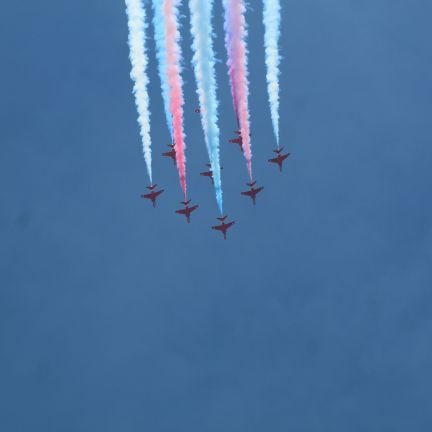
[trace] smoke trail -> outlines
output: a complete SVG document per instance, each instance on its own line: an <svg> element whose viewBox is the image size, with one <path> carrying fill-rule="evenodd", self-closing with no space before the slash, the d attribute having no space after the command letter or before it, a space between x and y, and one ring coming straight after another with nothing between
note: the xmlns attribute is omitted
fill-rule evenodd
<svg viewBox="0 0 432 432"><path fill-rule="evenodd" d="M248 85L247 54L246 39L247 33L245 17L245 7L244 0L223 0L225 12L225 43L228 55L228 63L230 81L234 107L240 127L243 145L243 149L250 178L252 179L252 171L251 162L252 156L250 138L249 109L248 104Z"/></svg>
<svg viewBox="0 0 432 432"><path fill-rule="evenodd" d="M265 29L265 33L264 40L267 71L267 80L269 100L273 128L278 148L279 146L279 77L280 73L279 69L280 59L279 49L280 27L281 18L280 13L281 9L279 0L264 0L263 18Z"/></svg>
<svg viewBox="0 0 432 432"><path fill-rule="evenodd" d="M186 186L185 145L185 137L183 125L183 107L184 101L182 88L181 65L181 50L179 42L180 38L178 19L178 8L181 0L153 0L155 12L155 31L161 39L158 43L159 60L163 60L159 65L161 77L162 89L166 94L165 107L168 125L172 125L172 138L175 145L177 167L179 172L180 182L185 199L187 195Z"/></svg>
<svg viewBox="0 0 432 432"><path fill-rule="evenodd" d="M191 30L193 38L193 43L192 47L194 52L193 59L194 70L197 84L197 92L199 99L202 126L204 131L205 139L211 165L213 176L217 202L221 213L223 213L223 208L221 178L219 150L218 104L216 92L217 87L215 75L215 61L212 36L212 21L213 0L201 1L203 0L189 0L189 5L191 17Z"/></svg>
<svg viewBox="0 0 432 432"><path fill-rule="evenodd" d="M173 132L172 129L172 120L170 112L170 104L168 83L166 77L166 70L167 64L165 42L165 28L163 10L162 4L164 0L153 0L153 7L154 13L153 18L154 34L156 46L156 54L158 61L158 72L161 83L161 88L167 125L172 139Z"/></svg>
<svg viewBox="0 0 432 432"><path fill-rule="evenodd" d="M142 138L143 150L145 160L150 181L152 184L152 168L151 147L150 124L149 101L147 90L149 80L146 73L148 60L147 59L145 44L146 14L141 0L125 0L128 19L129 36L130 58L132 66L131 77L134 82L133 91L138 113L138 120L140 127L140 134Z"/></svg>

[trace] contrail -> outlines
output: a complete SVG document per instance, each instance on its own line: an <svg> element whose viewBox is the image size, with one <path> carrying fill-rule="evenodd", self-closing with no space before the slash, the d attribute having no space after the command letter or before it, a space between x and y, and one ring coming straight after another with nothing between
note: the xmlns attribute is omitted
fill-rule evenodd
<svg viewBox="0 0 432 432"><path fill-rule="evenodd" d="M144 157L151 184L152 182L152 166L151 147L150 124L149 99L147 88L149 81L147 74L147 65L148 61L146 52L145 41L146 17L145 10L143 6L142 0L125 0L128 19L129 36L130 58L132 66L131 77L134 82L133 91L138 113L138 120L140 127L140 133L142 140Z"/></svg>
<svg viewBox="0 0 432 432"><path fill-rule="evenodd" d="M228 55L228 63L230 83L234 106L241 133L243 150L250 178L252 179L252 169L251 164L252 156L250 138L249 109L248 104L248 77L247 52L246 41L247 33L245 17L245 5L244 0L223 0L225 15L225 43Z"/></svg>
<svg viewBox="0 0 432 432"><path fill-rule="evenodd" d="M204 133L212 171L217 202L220 212L223 213L223 205L219 149L220 145L219 138L218 115L218 102L216 93L217 87L215 73L215 59L213 47L212 28L212 20L213 0L189 0L189 5L191 17L191 31L193 38L193 63L197 86L197 93L199 98L201 121Z"/></svg>
<svg viewBox="0 0 432 432"><path fill-rule="evenodd" d="M153 0L153 8L154 12L153 19L154 33L156 48L156 54L158 62L158 72L161 83L161 88L164 106L166 121L171 137L173 139L172 121L170 110L169 88L166 76L167 61L166 58L165 25L163 10L163 0Z"/></svg>
<svg viewBox="0 0 432 432"><path fill-rule="evenodd" d="M185 198L187 197L186 182L185 149L185 138L183 122L183 106L184 102L182 86L183 84L181 74L181 59L180 36L178 18L178 8L181 0L153 0L155 12L155 33L161 33L163 43L159 42L158 52L160 50L159 60L162 59L162 64L159 65L161 75L162 91L166 93L165 108L168 124L171 125L172 137L176 154L176 160L179 173L181 187Z"/></svg>
<svg viewBox="0 0 432 432"><path fill-rule="evenodd" d="M265 30L264 42L265 48L265 54L267 70L266 74L271 115L274 133L276 138L277 145L279 148L279 78L280 72L279 68L280 62L279 46L281 14L280 0L264 0L263 19Z"/></svg>

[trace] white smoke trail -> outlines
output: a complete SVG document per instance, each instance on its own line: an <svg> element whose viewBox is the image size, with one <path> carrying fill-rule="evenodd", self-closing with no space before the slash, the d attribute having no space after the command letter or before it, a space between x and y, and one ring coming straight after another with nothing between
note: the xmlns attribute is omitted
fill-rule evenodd
<svg viewBox="0 0 432 432"><path fill-rule="evenodd" d="M148 61L146 53L145 42L146 18L145 10L143 6L142 0L125 0L128 19L129 36L130 58L132 66L131 77L134 82L133 92L135 96L135 100L138 113L138 120L140 127L140 133L142 140L144 157L151 184L152 182L152 168L151 147L150 124L149 99L147 89L149 82L147 74L147 65Z"/></svg>
<svg viewBox="0 0 432 432"><path fill-rule="evenodd" d="M189 0L189 5L191 17L191 31L193 38L193 63L197 86L197 92L199 99L201 120L212 170L217 202L220 212L223 213L222 194L219 148L218 105L217 94L216 95L217 86L215 74L215 60L212 36L212 21L213 0Z"/></svg>
<svg viewBox="0 0 432 432"><path fill-rule="evenodd" d="M171 137L172 139L173 137L172 117L170 111L169 85L166 77L167 63L166 42L164 13L163 12L164 0L152 0L154 14L153 15L153 21L154 33L156 48L156 54L158 62L158 72L161 84L161 90L163 99L166 121Z"/></svg>
<svg viewBox="0 0 432 432"><path fill-rule="evenodd" d="M279 68L280 62L279 46L281 13L280 0L264 0L263 19L265 30L264 42L265 48L265 54L267 70L266 74L270 107L273 128L278 148L279 146L279 78L280 72Z"/></svg>

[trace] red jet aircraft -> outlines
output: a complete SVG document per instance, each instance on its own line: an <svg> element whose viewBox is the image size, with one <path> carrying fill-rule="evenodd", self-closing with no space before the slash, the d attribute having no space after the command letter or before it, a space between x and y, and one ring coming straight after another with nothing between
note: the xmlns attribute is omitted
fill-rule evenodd
<svg viewBox="0 0 432 432"><path fill-rule="evenodd" d="M265 188L263 187L259 187L255 188L256 181L255 181L251 183L247 183L247 184L250 188L250 190L243 192L241 192L241 196L242 195L251 197L252 200L254 205L256 204L256 197L259 192L260 192Z"/></svg>
<svg viewBox="0 0 432 432"><path fill-rule="evenodd" d="M283 149L283 147L280 147L282 148L272 151L277 154L277 156L273 158L268 160L268 162L277 164L279 167L280 172L282 171L282 167L284 160L286 160L290 155L290 153L284 154L281 153Z"/></svg>
<svg viewBox="0 0 432 432"><path fill-rule="evenodd" d="M235 224L235 221L230 221L232 222L225 223L227 216L222 216L224 217L218 217L217 219L222 222L221 223L220 225L210 227L214 230L221 231L224 237L224 240L226 240L226 234L229 228Z"/></svg>
<svg viewBox="0 0 432 432"><path fill-rule="evenodd" d="M190 216L192 212L196 210L199 206L200 205L196 205L189 207L189 203L192 201L190 200L181 202L185 207L185 208L178 210L174 211L178 214L186 215L187 223L190 223Z"/></svg>
<svg viewBox="0 0 432 432"><path fill-rule="evenodd" d="M159 190L160 191L155 190L157 186L156 184L147 187L151 192L147 194L142 194L141 197L144 198L151 200L154 208L156 205L156 199L159 195L163 193L164 191L163 189Z"/></svg>
<svg viewBox="0 0 432 432"><path fill-rule="evenodd" d="M176 156L175 145L173 144L168 144L168 148L169 147L172 149L168 152L162 153L163 156L172 158L172 159L175 165L176 161Z"/></svg>
<svg viewBox="0 0 432 432"><path fill-rule="evenodd" d="M211 164L206 164L207 167L210 168L208 171L200 173L201 176L207 177L211 179L212 184L214 184L213 175L213 173L211 169ZM223 170L223 167L219 168L222 170Z"/></svg>
<svg viewBox="0 0 432 432"><path fill-rule="evenodd" d="M241 150L242 150L242 145L243 143L241 135L241 131L239 130L233 131L239 136L236 138L230 139L229 142L234 144L238 144Z"/></svg>
<svg viewBox="0 0 432 432"><path fill-rule="evenodd" d="M237 144L239 145L241 150L243 150L243 146L242 148L243 142L241 134L241 131L239 130L237 130L233 132L239 136L235 138L229 140L230 143ZM251 136L251 135L252 134L248 135Z"/></svg>

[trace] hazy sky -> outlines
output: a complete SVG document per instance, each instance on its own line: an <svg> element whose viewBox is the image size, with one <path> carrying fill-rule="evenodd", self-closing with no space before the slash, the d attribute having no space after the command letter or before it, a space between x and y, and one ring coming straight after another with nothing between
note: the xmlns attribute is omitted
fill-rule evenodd
<svg viewBox="0 0 432 432"><path fill-rule="evenodd" d="M71 1L4 1L0 16L0 49L2 61L0 90L0 430L6 432L264 432L381 432L432 431L432 360L432 288L431 120L432 110L431 1L384 0L283 1L281 133L283 145L293 154L281 176L267 161L274 147L265 84L261 1L253 0L246 16L249 24L253 167L256 180L266 187L255 206L239 194L248 178L244 160L237 146L227 143L235 126L225 65L221 2L216 0L215 29L217 39L219 95L221 102L221 150L226 213L237 221L225 243L220 234L209 229L218 213L210 182L198 174L208 160L198 117L194 112L197 102L191 59L187 3L182 8L189 197L201 205L190 225L174 212L182 196L174 164L160 156L169 142L156 70L153 39L149 38L155 181L167 190L155 210L139 197L148 181L142 156L130 77L124 2L103 0Z"/></svg>

